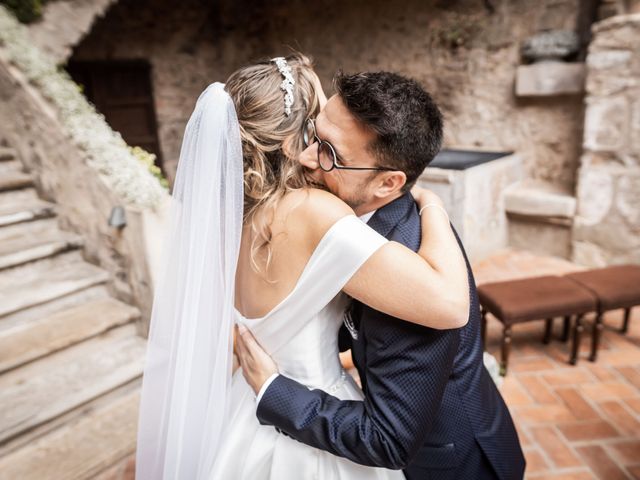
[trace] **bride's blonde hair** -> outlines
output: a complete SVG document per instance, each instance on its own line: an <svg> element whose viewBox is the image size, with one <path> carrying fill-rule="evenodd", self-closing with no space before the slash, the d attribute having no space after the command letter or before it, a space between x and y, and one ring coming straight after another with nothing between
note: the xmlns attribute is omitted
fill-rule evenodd
<svg viewBox="0 0 640 480"><path fill-rule="evenodd" d="M261 62L237 70L228 78L225 88L233 100L240 127L244 161L244 224L250 224L252 229L251 260L255 270L261 270L256 259L262 248L266 252L265 273L270 263L272 234L270 225L276 205L286 192L306 186L306 182L297 158L304 149L303 131L308 119L316 116L320 110L320 102L317 90L321 85L308 56L298 53L285 57L295 80L293 88L294 102L289 115L285 114L285 93L281 88L283 77L274 61Z"/></svg>

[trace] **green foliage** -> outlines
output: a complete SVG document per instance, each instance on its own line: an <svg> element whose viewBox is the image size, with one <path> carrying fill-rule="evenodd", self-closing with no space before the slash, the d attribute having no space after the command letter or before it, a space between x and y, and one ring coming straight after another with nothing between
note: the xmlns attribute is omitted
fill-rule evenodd
<svg viewBox="0 0 640 480"><path fill-rule="evenodd" d="M137 158L149 171L153 176L157 178L159 182L165 189L169 189L169 185L167 180L164 176L160 168L156 164L155 166L156 155L149 152L138 146L133 147L129 146L129 149L133 156Z"/></svg>
<svg viewBox="0 0 640 480"><path fill-rule="evenodd" d="M41 17L42 13L42 0L0 0L0 3L3 4L12 11L20 22L25 23L29 23Z"/></svg>

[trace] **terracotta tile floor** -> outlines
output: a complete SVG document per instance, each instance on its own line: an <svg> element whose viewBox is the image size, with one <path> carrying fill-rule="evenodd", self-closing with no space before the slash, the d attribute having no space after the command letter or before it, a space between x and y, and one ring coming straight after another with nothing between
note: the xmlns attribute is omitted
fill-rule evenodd
<svg viewBox="0 0 640 480"><path fill-rule="evenodd" d="M569 344L558 341L562 321L556 320L554 340L549 346L541 343L544 325L543 321L515 326L508 373L500 389L514 417L528 463L526 479L600 479L605 480L628 479L640 479L640 308L636 308L632 313L629 333L624 336L617 332L622 320L622 311L614 311L605 316L605 329L597 363L587 361L590 338L590 327L592 318L588 318L578 366L573 367L568 364ZM561 273L580 268L565 261L519 252L505 251L473 266L478 283L554 273ZM489 316L487 343L487 350L498 358L501 332L501 323Z"/></svg>

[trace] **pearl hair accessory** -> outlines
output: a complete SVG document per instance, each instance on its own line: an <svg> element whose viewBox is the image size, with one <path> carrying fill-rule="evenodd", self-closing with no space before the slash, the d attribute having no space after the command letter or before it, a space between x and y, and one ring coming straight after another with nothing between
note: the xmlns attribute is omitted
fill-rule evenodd
<svg viewBox="0 0 640 480"><path fill-rule="evenodd" d="M280 86L281 90L285 93L284 100L286 117L291 114L291 108L294 103L293 87L295 84L295 80L293 76L291 68L284 57L277 57L270 60L275 63L279 71L283 77L283 80Z"/></svg>

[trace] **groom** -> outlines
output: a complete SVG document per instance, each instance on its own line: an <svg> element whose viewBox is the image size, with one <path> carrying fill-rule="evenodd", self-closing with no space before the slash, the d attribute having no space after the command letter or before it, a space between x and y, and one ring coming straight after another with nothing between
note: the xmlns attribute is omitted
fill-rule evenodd
<svg viewBox="0 0 640 480"><path fill-rule="evenodd" d="M277 373L277 367L247 330L241 330L239 355L245 377L258 396L257 415L262 424L273 425L282 433L304 443L361 464L403 470L408 480L443 479L485 479L518 480L524 476L525 462L510 414L494 383L483 366L479 307L474 280L469 265L470 305L468 325L458 330L437 330L394 319L355 300L340 332L341 351L350 348L359 373L365 397L363 401L342 401L320 390L311 390L291 379ZM409 190L440 148L442 133L441 115L431 98L416 82L392 73L380 72L337 76L335 94L315 121L317 139L330 143L336 152L333 170L319 169L316 143L310 145L301 155L300 162L307 170L311 182L323 186L349 204L371 227L390 240L399 242L417 251L421 237L418 211ZM340 167L374 167L384 165L398 171L358 171Z"/></svg>

